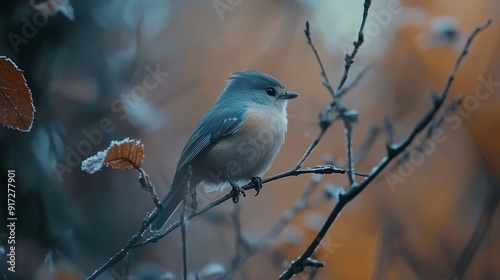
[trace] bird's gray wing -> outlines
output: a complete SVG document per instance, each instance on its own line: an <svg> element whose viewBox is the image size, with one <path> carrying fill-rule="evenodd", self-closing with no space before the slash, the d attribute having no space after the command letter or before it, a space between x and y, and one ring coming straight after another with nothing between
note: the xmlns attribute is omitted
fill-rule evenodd
<svg viewBox="0 0 500 280"><path fill-rule="evenodd" d="M240 127L245 116L245 108L240 108L236 109L222 109L212 110L208 113L205 116L200 122L189 140L183 150L177 168L179 170L188 166L194 160L214 146L220 139L235 132Z"/></svg>
<svg viewBox="0 0 500 280"><path fill-rule="evenodd" d="M211 148L222 138L235 132L240 127L245 116L245 108L237 109L212 109L200 122L189 140L183 150L177 168L171 188L167 195L162 200L163 210L159 213L157 218L151 223L151 231L159 231L165 224L176 210L186 195L185 191L187 190L186 185L189 179L188 173L185 171L193 161Z"/></svg>

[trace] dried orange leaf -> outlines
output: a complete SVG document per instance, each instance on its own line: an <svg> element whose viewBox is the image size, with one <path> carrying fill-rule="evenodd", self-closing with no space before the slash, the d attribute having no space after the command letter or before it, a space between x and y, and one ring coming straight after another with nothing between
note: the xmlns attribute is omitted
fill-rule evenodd
<svg viewBox="0 0 500 280"><path fill-rule="evenodd" d="M106 150L98 152L97 154L84 160L81 166L82 170L91 173L98 171L105 166L109 166L116 169L129 169L133 168L138 169L142 164L144 156L144 147L140 140L126 138L121 141L112 141L110 145Z"/></svg>
<svg viewBox="0 0 500 280"><path fill-rule="evenodd" d="M25 132L29 132L33 123L35 109L33 103L31 92L27 84L22 71L8 58L0 56L0 124L15 129Z"/></svg>

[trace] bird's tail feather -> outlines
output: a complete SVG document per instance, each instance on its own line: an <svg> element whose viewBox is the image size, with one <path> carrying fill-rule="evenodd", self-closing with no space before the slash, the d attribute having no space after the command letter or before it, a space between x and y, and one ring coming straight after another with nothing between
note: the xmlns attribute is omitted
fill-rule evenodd
<svg viewBox="0 0 500 280"><path fill-rule="evenodd" d="M186 186L181 185L177 184L172 184L172 188L166 196L162 201L163 209L159 214L157 218L151 223L150 228L151 231L160 231L176 210L179 206L184 198L185 194ZM157 207L154 211L160 211Z"/></svg>

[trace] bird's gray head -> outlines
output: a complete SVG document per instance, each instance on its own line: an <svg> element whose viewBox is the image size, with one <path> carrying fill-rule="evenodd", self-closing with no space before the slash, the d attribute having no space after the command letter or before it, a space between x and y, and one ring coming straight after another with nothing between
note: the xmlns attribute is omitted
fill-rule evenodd
<svg viewBox="0 0 500 280"><path fill-rule="evenodd" d="M231 77L227 79L227 85L220 97L231 102L255 102L255 105L272 106L285 109L288 99L292 99L298 97L298 94L291 92L287 92L285 86L275 78L254 70L239 72L235 72Z"/></svg>

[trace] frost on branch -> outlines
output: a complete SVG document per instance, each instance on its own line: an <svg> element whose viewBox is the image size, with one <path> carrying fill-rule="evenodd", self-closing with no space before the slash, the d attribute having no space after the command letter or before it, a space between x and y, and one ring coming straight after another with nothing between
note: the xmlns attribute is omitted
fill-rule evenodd
<svg viewBox="0 0 500 280"><path fill-rule="evenodd" d="M117 169L139 169L142 164L144 157L144 147L140 140L126 138L121 141L112 141L109 147L105 151L100 151L95 155L84 160L81 165L82 170L92 174L106 166L108 166Z"/></svg>

